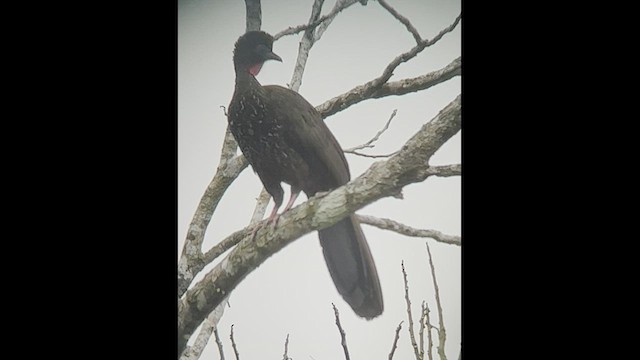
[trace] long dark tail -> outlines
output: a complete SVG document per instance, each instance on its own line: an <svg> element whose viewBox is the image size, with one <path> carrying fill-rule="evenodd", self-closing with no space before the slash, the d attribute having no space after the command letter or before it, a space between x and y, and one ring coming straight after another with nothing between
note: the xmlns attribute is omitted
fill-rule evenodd
<svg viewBox="0 0 640 360"><path fill-rule="evenodd" d="M319 231L319 236L327 266L338 291L352 308L357 315L369 319L375 318L383 312L383 298L376 268L364 234L357 219L352 215L330 227Z"/></svg>

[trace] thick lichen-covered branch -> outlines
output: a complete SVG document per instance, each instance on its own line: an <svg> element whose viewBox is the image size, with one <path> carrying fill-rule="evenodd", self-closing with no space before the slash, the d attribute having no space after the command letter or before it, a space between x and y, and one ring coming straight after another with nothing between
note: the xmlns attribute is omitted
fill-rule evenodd
<svg viewBox="0 0 640 360"><path fill-rule="evenodd" d="M189 226L178 266L178 298L182 296L197 273L202 270L207 263L203 258L202 251L202 245L207 227L219 202L227 189L237 177L249 164L242 155L230 157L229 152L235 153L237 146L231 136L226 136L221 155L221 161L215 175L202 196L195 213Z"/></svg>
<svg viewBox="0 0 640 360"><path fill-rule="evenodd" d="M215 309L210 314L204 321L199 333L192 346L188 347L179 360L195 360L199 359L213 332L216 331L216 326L224 311L225 304L223 303ZM221 360L224 360L224 355L222 349L222 344L216 333L216 339L221 357Z"/></svg>
<svg viewBox="0 0 640 360"><path fill-rule="evenodd" d="M361 208L381 198L394 195L408 184L424 181L429 175L428 160L443 144L461 129L461 100L459 95L433 119L424 125L402 148L397 154L385 161L376 162L360 176L347 184L328 193L310 198L307 202L293 208L280 216L277 228L262 226L257 230L253 239L247 236L218 264L199 282L185 293L178 306L178 342L179 352L184 349L187 341L200 323L248 274L254 270L268 258L296 239L309 232L328 227Z"/></svg>

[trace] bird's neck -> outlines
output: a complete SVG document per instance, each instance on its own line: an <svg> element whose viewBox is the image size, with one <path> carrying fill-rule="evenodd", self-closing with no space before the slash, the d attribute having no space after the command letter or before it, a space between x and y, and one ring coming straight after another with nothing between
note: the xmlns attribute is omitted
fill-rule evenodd
<svg viewBox="0 0 640 360"><path fill-rule="evenodd" d="M252 67L247 68L236 68L236 80L235 82L236 86L236 90L244 90L244 91L248 90L261 88L261 85L252 73Z"/></svg>

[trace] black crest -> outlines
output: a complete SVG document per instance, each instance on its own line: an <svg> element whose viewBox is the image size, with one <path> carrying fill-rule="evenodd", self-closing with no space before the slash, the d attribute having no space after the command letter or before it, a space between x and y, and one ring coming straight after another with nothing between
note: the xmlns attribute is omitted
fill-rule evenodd
<svg viewBox="0 0 640 360"><path fill-rule="evenodd" d="M271 59L281 61L280 57L272 52L273 44L273 37L267 33L262 31L251 31L246 33L238 39L235 45L233 60L236 67L248 67Z"/></svg>

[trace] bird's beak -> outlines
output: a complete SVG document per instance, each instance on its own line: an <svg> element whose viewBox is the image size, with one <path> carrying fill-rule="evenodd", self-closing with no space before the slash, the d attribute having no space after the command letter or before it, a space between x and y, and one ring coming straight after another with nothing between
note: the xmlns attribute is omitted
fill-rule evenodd
<svg viewBox="0 0 640 360"><path fill-rule="evenodd" d="M282 61L281 57L274 53L270 51L266 53L265 56L266 59L276 60L277 61L282 62Z"/></svg>

